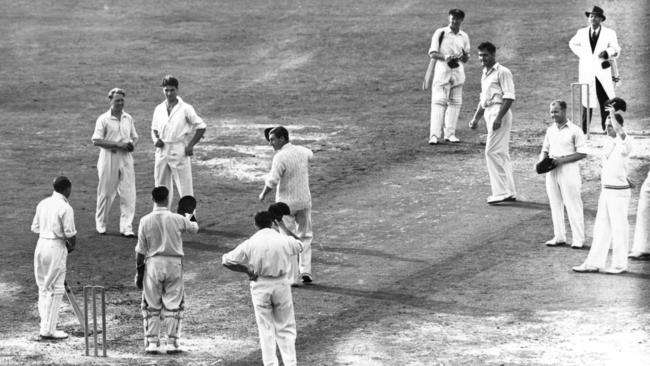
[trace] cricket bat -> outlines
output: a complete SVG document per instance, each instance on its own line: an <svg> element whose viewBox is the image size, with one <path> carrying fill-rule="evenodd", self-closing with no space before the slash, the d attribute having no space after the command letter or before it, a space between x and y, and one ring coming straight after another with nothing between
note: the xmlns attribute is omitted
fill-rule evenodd
<svg viewBox="0 0 650 366"><path fill-rule="evenodd" d="M76 316L83 331L85 327L84 316L84 315L79 306L76 300L76 298L70 287L67 282L68 281L64 281L65 290L66 296L71 305Z"/></svg>

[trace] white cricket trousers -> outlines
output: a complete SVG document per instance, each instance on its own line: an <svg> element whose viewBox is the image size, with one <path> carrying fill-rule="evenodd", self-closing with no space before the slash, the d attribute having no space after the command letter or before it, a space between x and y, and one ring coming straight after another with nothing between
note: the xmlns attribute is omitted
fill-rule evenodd
<svg viewBox="0 0 650 366"><path fill-rule="evenodd" d="M97 232L105 232L107 224L109 212L117 194L120 198L120 216L119 229L121 233L132 232L132 223L134 219L136 202L136 195L135 178L133 158L131 153L119 151L113 152L109 149L101 148L97 165L99 181L97 191L96 217L95 218Z"/></svg>
<svg viewBox="0 0 650 366"><path fill-rule="evenodd" d="M155 186L164 186L168 188L169 192L169 202L170 208L172 203L174 190L173 183L175 184L179 192L180 197L187 196L194 196L190 156L185 156L185 148L186 146L184 142L163 142L166 144L161 148L156 148L155 156L154 175Z"/></svg>
<svg viewBox="0 0 650 366"><path fill-rule="evenodd" d="M593 242L586 260L585 265L602 269L606 267L607 256L611 245L612 249L611 267L620 268L627 269L627 261L629 237L628 210L631 194L631 189L609 189L603 188L599 199L593 234Z"/></svg>
<svg viewBox="0 0 650 366"><path fill-rule="evenodd" d="M295 342L297 334L290 283L286 277L272 278L260 277L255 281L250 281L251 294L259 335L263 361L264 366L279 366L276 350L276 344L279 349L285 366L295 366L297 363L296 359Z"/></svg>
<svg viewBox="0 0 650 366"><path fill-rule="evenodd" d="M636 253L650 253L650 171L647 177L641 186L638 204L633 245L631 252Z"/></svg>
<svg viewBox="0 0 650 366"><path fill-rule="evenodd" d="M157 255L146 259L145 273L143 281L143 293L142 310L144 322L145 346L149 343L157 343L159 340L161 324L161 316L164 321L165 329L164 331L170 341L176 341L181 336L181 321L184 308L184 286L182 274L182 257L161 256Z"/></svg>
<svg viewBox="0 0 650 366"><path fill-rule="evenodd" d="M298 210L288 215L283 215L283 221L286 227L293 232L299 237L304 247L302 252L297 256L292 257L292 264L290 268L288 268L287 277L293 283L298 283L298 281L300 274L312 274L311 270L312 248L311 244L313 239L311 212L310 207L302 210Z"/></svg>
<svg viewBox="0 0 650 366"><path fill-rule="evenodd" d="M584 243L584 222L583 203L581 197L581 183L580 166L576 161L571 163L563 164L552 170L546 174L546 189L550 205L553 225L554 239L557 242L567 242L564 215L564 209L566 209L572 233L572 246L582 246Z"/></svg>
<svg viewBox="0 0 650 366"><path fill-rule="evenodd" d="M497 198L506 198L510 196L516 196L516 191L512 165L509 153L509 147L510 135L513 117L510 109L503 118L501 126L496 130L493 129L493 124L501 105L496 104L486 108L484 112L484 117L488 131L485 150L485 154L492 193L492 197Z"/></svg>
<svg viewBox="0 0 650 366"><path fill-rule="evenodd" d="M430 128L430 138L435 137L440 140L443 136L443 124L444 126L444 137L448 138L455 135L458 120L461 109L462 101L462 94L463 84L457 85L452 85L448 83L443 85L436 85L432 86Z"/></svg>
<svg viewBox="0 0 650 366"><path fill-rule="evenodd" d="M34 270L36 282L39 291L38 308L40 319L40 335L51 335L55 332L58 319L58 312L65 290L64 284L66 272L67 250L64 240L60 239L49 239L39 238L36 246L34 258Z"/></svg>

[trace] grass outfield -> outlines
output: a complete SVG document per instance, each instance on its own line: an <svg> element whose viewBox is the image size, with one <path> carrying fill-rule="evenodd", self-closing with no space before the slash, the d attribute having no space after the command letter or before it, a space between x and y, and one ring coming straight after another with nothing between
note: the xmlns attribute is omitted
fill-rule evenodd
<svg viewBox="0 0 650 366"><path fill-rule="evenodd" d="M71 177L80 247L70 257L68 274L78 287L88 283L103 283L109 288L112 353L124 363L150 362L140 357L138 294L131 286L133 243L112 235L99 239L94 233L97 148L89 141L96 118L108 108L107 91L116 86L126 89L126 111L133 115L142 142L135 151L138 197L136 220L150 210L148 195L153 184L153 150L147 136L154 107L164 99L159 85L164 74L172 73L180 79L180 94L209 123L205 139L196 148L194 175L204 233L188 240L188 279L193 305L186 333L198 344L190 355L172 362L247 364L258 360L256 333L245 284L235 275L210 272L222 254L251 233L251 214L264 206L255 202L272 154L260 135L266 125L288 124L297 141L315 150L317 158L311 175L318 235L326 250L315 252L316 269L322 273L320 290L300 292L296 297L299 332L298 357L309 364L397 364L395 353L412 364L433 364L432 353L448 364L575 364L615 360L616 350L589 343L574 355L557 339L571 336L571 327L579 327L580 319L620 322L630 338L617 338L615 344L637 356L647 350L647 336L636 338L633 317L608 318L605 305L593 313L557 313L532 293L515 292L523 313L543 306L543 314L530 321L508 302L511 278L491 272L491 250L476 248L485 261L470 262L482 270L478 283L495 290L484 303L459 306L462 316L421 314L428 308L439 307L454 314L454 301L418 297L430 289L393 276L424 272L430 256L453 253L452 240L524 240L525 236L492 237L499 224L513 230L532 210L507 214L491 228L476 226L462 239L450 233L468 228L458 218L484 219L493 214L471 205L486 197L480 137L466 127L478 100L481 69L474 51L466 68L467 80L459 128L460 145L432 151L428 145L429 94L419 89L428 62L426 54L434 28L445 25L447 9L458 6L468 13L463 26L474 48L486 39L498 45L497 60L513 71L517 92L512 150L525 195L544 200L543 188L529 170L538 153L551 99L570 99L569 83L577 80L577 59L568 49L568 40L587 22L583 12L594 5L589 2L496 0L492 1L212 1L1 1L0 28L4 36L0 46L1 163L6 194L0 195L0 246L4 253L0 260L0 321L9 327L0 329L0 364L83 363L78 337L60 346L29 342L38 321L32 259L36 236L28 233L36 202L50 193L50 180L61 172ZM629 101L626 122L634 131L648 130L650 57L647 0L610 0L602 4L608 17L604 25L615 29L623 52L619 60L622 82L616 93ZM542 339L550 331L553 339L540 345L533 340L513 341L527 334L515 325L518 318L531 329L551 318L570 320L534 329ZM469 283L442 276L440 285L463 292L467 303L486 295ZM643 320L638 332L647 334L647 297L635 303L625 302L623 307ZM598 179L596 169L585 178L585 206L595 209ZM445 223L448 242L416 246L432 237L430 228ZM491 315L473 329L471 317L484 308L497 312L504 303L511 313ZM571 277L545 275L529 287L560 280L563 291L572 292ZM418 187L400 202L390 187ZM426 342L457 322L465 327L451 329L432 345ZM577 304L542 287L540 293L559 297L559 305ZM111 210L112 231L117 231L117 205ZM404 241L403 253L393 253L392 243ZM610 280L598 285L598 290L621 285ZM405 296L396 316L394 295ZM74 317L67 308L62 319L70 326ZM506 335L493 331L505 322L510 330ZM513 257L519 253L514 244L503 249ZM393 221L373 223L378 212ZM513 342L503 349L498 346L504 336ZM388 259L389 265L357 256ZM356 344L366 336L380 343ZM556 357L546 352L545 347L557 347ZM628 340L644 341L625 349ZM639 284L639 291L647 295L647 285ZM592 329L581 329L585 341ZM489 282L493 275L506 285ZM529 346L530 353L511 349ZM385 268L387 273L377 276L376 268ZM611 296L628 294L625 287ZM442 215L428 222L427 215ZM579 290L592 289L581 282ZM458 253L456 261L468 260Z"/></svg>

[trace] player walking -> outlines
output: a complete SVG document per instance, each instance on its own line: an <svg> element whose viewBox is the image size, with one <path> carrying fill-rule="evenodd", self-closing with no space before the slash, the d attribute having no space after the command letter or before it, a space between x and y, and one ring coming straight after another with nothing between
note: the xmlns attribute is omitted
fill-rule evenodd
<svg viewBox="0 0 650 366"><path fill-rule="evenodd" d="M168 209L169 191L166 187L157 187L152 190L152 196L155 207L153 211L142 218L139 225L138 240L135 250L138 271L136 277L136 287L143 290L142 299L142 313L144 320L145 346L145 353L161 353L165 345L160 343L161 323L161 316L164 320L162 333L167 335L167 353L175 353L181 351L179 343L181 332L181 323L184 307L184 287L182 273L183 244L181 235L185 232L197 233L199 228L192 214L180 215L172 212Z"/></svg>
<svg viewBox="0 0 650 366"><path fill-rule="evenodd" d="M311 271L311 243L313 237L311 215L311 196L309 188L309 162L313 157L313 152L305 147L294 145L289 142L289 134L285 127L280 126L272 129L268 132L268 141L277 152L273 159L271 170L265 182L265 186L259 196L260 201L264 201L267 194L277 187L275 202L285 202L290 208L291 214L283 216L283 221L289 230L297 235L304 245L304 249L299 256L299 273L289 273L292 284L296 284L299 276L304 283L311 283L313 279Z"/></svg>
<svg viewBox="0 0 650 366"><path fill-rule="evenodd" d="M53 182L54 193L39 203L36 208L36 212L31 227L32 232L39 234L34 256L34 270L36 282L39 290L38 305L40 320L40 338L45 339L63 339L68 337L67 333L56 329L59 306L65 291L64 283L65 281L67 256L69 252L73 251L76 245L76 230L74 220L74 212L68 201L71 191L71 182L67 177L59 176Z"/></svg>
<svg viewBox="0 0 650 366"><path fill-rule="evenodd" d="M127 237L134 237L132 226L135 213L136 195L134 166L132 152L138 140L138 135L131 115L123 111L126 93L123 89L115 88L109 91L108 96L111 108L97 119L92 139L94 145L101 148L97 165L99 180L97 191L96 220L96 229L98 233L105 234L109 212L116 195L120 195L120 233Z"/></svg>
<svg viewBox="0 0 650 366"><path fill-rule="evenodd" d="M488 205L506 201L516 201L516 191L509 150L510 133L513 119L511 110L511 106L515 99L515 88L512 74L509 69L496 62L496 48L491 42L483 42L478 47L478 56L483 66L480 100L473 118L469 124L470 129L475 129L480 119L484 117L488 133L485 150L485 154L492 193L487 200Z"/></svg>
<svg viewBox="0 0 650 366"><path fill-rule="evenodd" d="M430 48L428 53L431 59L425 77L423 89L431 88L431 110L429 144L435 145L443 138L442 129L444 123L444 136L446 141L456 143L461 141L455 135L456 127L462 104L462 91L465 80L464 64L469 60L470 44L469 37L460 27L465 17L465 13L459 9L450 9L449 13L449 26L437 29L433 34Z"/></svg>

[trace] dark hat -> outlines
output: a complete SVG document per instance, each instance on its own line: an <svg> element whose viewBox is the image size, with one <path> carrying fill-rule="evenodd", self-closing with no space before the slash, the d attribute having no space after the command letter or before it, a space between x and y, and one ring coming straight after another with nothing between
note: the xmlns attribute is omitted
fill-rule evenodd
<svg viewBox="0 0 650 366"><path fill-rule="evenodd" d="M591 11L586 11L585 13L588 18L591 14L593 14L599 16L604 20L602 21L606 20L606 17L604 13L603 9L595 5Z"/></svg>
<svg viewBox="0 0 650 366"><path fill-rule="evenodd" d="M458 18L464 19L465 18L465 14L462 10L455 8L449 10L449 15L452 15Z"/></svg>
<svg viewBox="0 0 650 366"><path fill-rule="evenodd" d="M610 99L605 102L605 105L610 105L615 108L614 109L615 111L619 111L620 110L624 112L626 111L626 101L619 97L615 97L611 99Z"/></svg>

